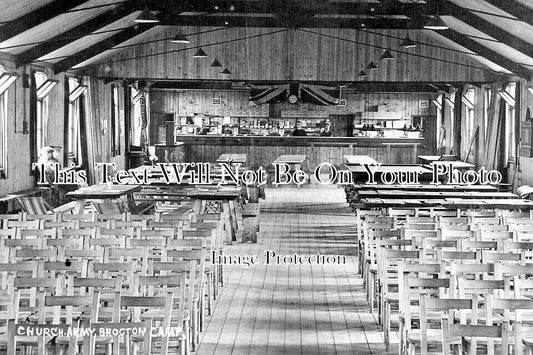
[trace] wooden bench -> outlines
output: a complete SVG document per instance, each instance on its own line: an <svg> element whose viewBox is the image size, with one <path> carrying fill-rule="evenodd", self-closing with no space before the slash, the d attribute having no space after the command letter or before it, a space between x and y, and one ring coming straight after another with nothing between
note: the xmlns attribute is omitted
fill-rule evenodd
<svg viewBox="0 0 533 355"><path fill-rule="evenodd" d="M248 242L257 243L257 233L260 229L259 225L258 218L260 211L260 203L249 203L244 206L242 214L243 222L242 243Z"/></svg>

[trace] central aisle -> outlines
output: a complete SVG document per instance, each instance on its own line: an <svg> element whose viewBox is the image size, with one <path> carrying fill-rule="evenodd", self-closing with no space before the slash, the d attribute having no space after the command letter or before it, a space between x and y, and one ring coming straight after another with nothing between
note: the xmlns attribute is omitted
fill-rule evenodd
<svg viewBox="0 0 533 355"><path fill-rule="evenodd" d="M267 189L267 201L261 200L260 231L257 244L243 244L239 242L225 248L225 255L260 255L260 264L244 268L240 266L226 266L225 283L211 318L206 317L206 328L202 336L198 354L254 354L388 354L384 349L382 336L366 301L361 278L356 272L356 231L354 214L344 202L344 190L335 188L323 189L282 189ZM311 255L321 252L331 255L346 255L346 265L264 265L264 250L271 250L280 255L294 254ZM391 353L396 353L396 344L391 344Z"/></svg>

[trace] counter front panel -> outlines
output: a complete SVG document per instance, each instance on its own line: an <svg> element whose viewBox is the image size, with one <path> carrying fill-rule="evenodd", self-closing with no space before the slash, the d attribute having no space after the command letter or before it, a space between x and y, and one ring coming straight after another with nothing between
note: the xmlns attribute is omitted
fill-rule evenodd
<svg viewBox="0 0 533 355"><path fill-rule="evenodd" d="M340 165L344 163L343 155L367 155L382 163L389 164L408 164L415 163L418 154L424 154L426 149L423 145L423 139L398 139L355 137L298 137L218 136L200 136L180 136L179 140L184 145L172 146L158 146L158 154L162 157L183 157L182 162L213 162L223 153L238 154L247 154L248 158L246 165L250 167L269 166L279 155L306 155L307 157L304 167L313 168L324 162ZM176 160L160 159L160 162L170 161L180 162ZM175 150L182 154L175 154Z"/></svg>

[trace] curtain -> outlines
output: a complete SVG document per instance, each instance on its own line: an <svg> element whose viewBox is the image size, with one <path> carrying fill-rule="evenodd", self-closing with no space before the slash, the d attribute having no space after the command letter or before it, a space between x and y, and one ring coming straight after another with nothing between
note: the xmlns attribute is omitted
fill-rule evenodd
<svg viewBox="0 0 533 355"><path fill-rule="evenodd" d="M37 162L39 155L39 149L42 147L37 147L37 138L36 140L37 132L37 85L35 76L35 72L31 71L30 74L30 94L29 117L30 146L30 162ZM30 163L31 172L33 170Z"/></svg>
<svg viewBox="0 0 533 355"><path fill-rule="evenodd" d="M102 153L103 149L102 134L103 130L102 113L103 107L100 107L105 104L105 100L100 100L102 92L105 88L99 83L97 79L91 79L85 76L84 80L84 84L88 86L85 98L86 119L85 124L85 133L87 144L87 160L88 180L89 184L93 184L97 182L98 178L95 172L95 163L107 163L110 161L104 161L105 158Z"/></svg>
<svg viewBox="0 0 533 355"><path fill-rule="evenodd" d="M504 127L505 114L504 105L502 105L500 96L497 94L498 90L502 88L502 84L492 84L491 97L491 102L488 111L487 136L485 147L486 147L483 158L482 164L485 169L492 170L498 168L500 164L502 148L501 140Z"/></svg>

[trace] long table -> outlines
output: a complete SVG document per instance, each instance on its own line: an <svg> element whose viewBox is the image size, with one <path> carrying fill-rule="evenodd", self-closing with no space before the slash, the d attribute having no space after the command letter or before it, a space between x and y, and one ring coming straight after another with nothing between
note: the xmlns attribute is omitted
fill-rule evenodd
<svg viewBox="0 0 533 355"><path fill-rule="evenodd" d="M439 185L427 184L420 184L392 185L378 184L374 185L368 184L355 184L349 186L349 187L358 191L371 190L392 190L415 191L467 191L490 192L496 192L498 191L497 187L490 185L467 185L443 184Z"/></svg>
<svg viewBox="0 0 533 355"><path fill-rule="evenodd" d="M239 215L239 210L236 208L235 203L241 197L242 191L241 187L222 187L218 188L195 188L186 195L195 200L194 212L198 214L212 212L219 213L223 213L224 223L226 234L226 243L231 244L233 240L237 240L237 232L243 229L242 224L242 220Z"/></svg>
<svg viewBox="0 0 533 355"><path fill-rule="evenodd" d="M134 199L133 194L141 190L141 185L116 185L99 184L85 187L84 187L66 194L68 196L77 200L75 208L73 210L74 213L83 213L84 208L87 200L98 200L113 201L126 195L129 209L133 210L136 205Z"/></svg>
<svg viewBox="0 0 533 355"><path fill-rule="evenodd" d="M404 199L370 198L361 199L361 202L365 208L387 208L391 207L404 208L423 208L440 207L448 209L500 209L513 210L517 209L524 210L533 210L533 201L521 199L464 199L460 198L430 199Z"/></svg>
<svg viewBox="0 0 533 355"><path fill-rule="evenodd" d="M360 199L369 198L406 199L404 198L415 199L453 198L474 199L515 199L519 197L515 194L506 192L490 192L468 191L462 191L458 190L454 191L428 191L420 190L416 191L412 190L381 190L369 190L356 192Z"/></svg>

